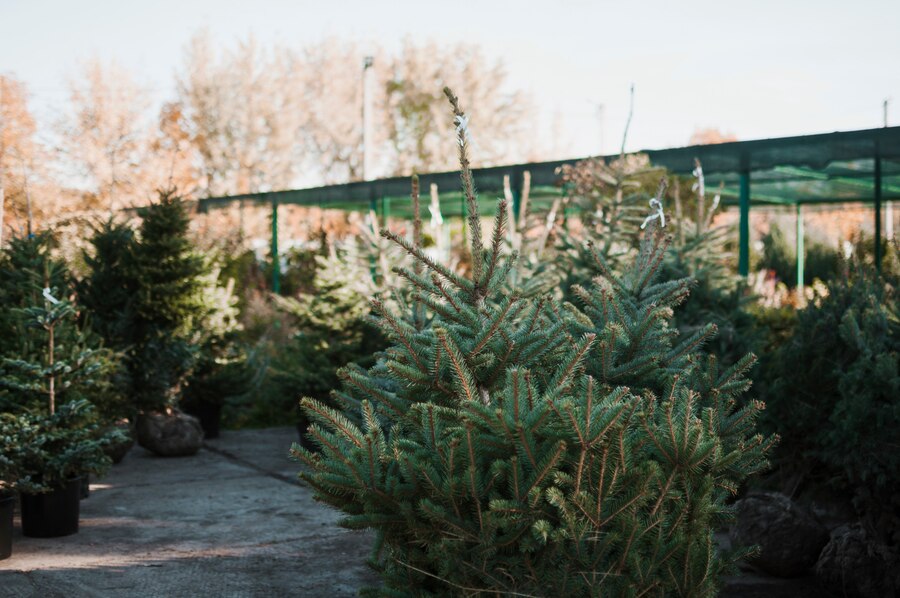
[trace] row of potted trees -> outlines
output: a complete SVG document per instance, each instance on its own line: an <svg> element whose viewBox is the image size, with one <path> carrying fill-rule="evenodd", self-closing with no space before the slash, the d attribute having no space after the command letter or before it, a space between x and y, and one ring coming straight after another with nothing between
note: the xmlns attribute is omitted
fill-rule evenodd
<svg viewBox="0 0 900 598"><path fill-rule="evenodd" d="M77 313L68 298L57 298L58 289L49 285L65 276L61 264L48 259L42 251L45 239L22 240L15 257L3 260L4 299L19 305L4 311L4 355L0 359L0 462L0 559L11 555L12 518L16 492L20 495L23 534L34 537L54 537L78 532L79 502L86 475L103 473L112 462L104 449L124 440L122 433L107 426L87 397L92 393L102 397L113 361L108 351L92 346L85 332L76 321ZM22 257L43 260L43 271L24 267Z"/></svg>
<svg viewBox="0 0 900 598"><path fill-rule="evenodd" d="M9 557L15 496L19 495L23 534L43 538L78 532L79 498L89 474L102 475L134 440L160 456L190 455L198 451L205 436L197 419L184 415L177 407L183 396L190 396L196 408L218 403L251 374L245 353L234 341L237 311L229 289L221 285L209 259L197 250L188 237L188 216L180 199L168 192L144 211L139 229L110 221L97 229L83 258L85 269L77 278L57 253L51 231L14 238L0 252L0 404L0 558Z"/></svg>

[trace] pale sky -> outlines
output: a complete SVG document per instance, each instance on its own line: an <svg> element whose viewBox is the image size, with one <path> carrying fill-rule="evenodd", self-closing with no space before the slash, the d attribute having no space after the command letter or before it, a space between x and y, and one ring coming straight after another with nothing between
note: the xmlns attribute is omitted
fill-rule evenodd
<svg viewBox="0 0 900 598"><path fill-rule="evenodd" d="M196 30L207 27L216 39L229 47L252 32L258 39L300 46L331 35L359 41L374 40L391 50L401 39L478 42L489 56L506 62L511 86L532 92L540 111L536 128L546 137L555 117L563 135L552 144L560 159L598 153L601 135L597 104L604 104L603 151L616 152L626 117L629 83L636 86L635 113L628 145L629 150L683 146L697 127L716 127L743 140L882 126L882 101L890 97L889 124L900 124L900 0L833 0L658 1L550 1L308 0L160 0L152 1L70 0L0 0L0 72L22 79L30 89L33 110L45 121L65 106L67 74L92 55L115 60L134 73L139 83L149 87L155 105L172 97L184 45Z"/></svg>

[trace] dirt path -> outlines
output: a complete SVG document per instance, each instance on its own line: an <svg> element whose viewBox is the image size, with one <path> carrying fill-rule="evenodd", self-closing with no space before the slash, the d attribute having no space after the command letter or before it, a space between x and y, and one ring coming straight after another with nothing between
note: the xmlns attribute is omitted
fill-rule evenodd
<svg viewBox="0 0 900 598"><path fill-rule="evenodd" d="M12 558L0 562L0 596L17 598L86 597L204 597L355 596L359 588L377 582L364 564L372 543L371 535L338 528L339 514L313 501L311 491L295 482L299 465L287 459L286 452L297 433L291 428L233 432L227 431L192 458L160 459L137 447L102 480L93 480L90 497L82 502L80 532L74 536L52 539L24 538L17 522Z"/></svg>

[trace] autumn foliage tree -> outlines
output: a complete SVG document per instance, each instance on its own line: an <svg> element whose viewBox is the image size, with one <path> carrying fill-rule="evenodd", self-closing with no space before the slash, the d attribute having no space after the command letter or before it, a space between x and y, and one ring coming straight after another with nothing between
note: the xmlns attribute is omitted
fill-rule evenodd
<svg viewBox="0 0 900 598"><path fill-rule="evenodd" d="M35 138L36 123L28 108L25 86L14 78L0 75L0 230L16 222L21 223L32 220L37 206L32 204L30 194L30 180L40 148ZM0 246L2 246L3 232L0 232Z"/></svg>
<svg viewBox="0 0 900 598"><path fill-rule="evenodd" d="M136 195L148 199L153 196L155 190L143 188L141 175L147 134L145 114L147 104L145 92L135 81L127 70L115 63L104 63L96 58L84 64L80 72L69 82L70 92L69 110L58 125L62 140L60 149L67 163L76 168L76 172L87 179L87 190L93 198L87 207L115 210L133 204Z"/></svg>
<svg viewBox="0 0 900 598"><path fill-rule="evenodd" d="M375 45L330 38L301 47L263 44L251 36L231 46L219 47L210 33L202 30L185 47L183 65L175 80L175 93L155 108L150 89L119 64L95 58L84 63L68 80L68 102L53 127L56 160L35 141L40 127L27 108L25 88L11 77L0 77L0 178L6 202L1 219L24 230L30 201L32 220L83 210L111 211L148 205L161 189L177 188L182 195L210 196L262 192L322 182L328 184L362 179L363 173L363 100L368 96L368 178L453 168L438 144L451 127L440 115L441 95L433 91L449 84L485 108L477 124L482 134L474 143L479 149L478 166L525 160L533 155L529 121L534 112L528 95L510 86L502 61L488 59L477 45L405 42L395 53ZM372 55L375 63L367 70L368 92L363 91L363 57ZM57 179L47 176L51 162Z"/></svg>

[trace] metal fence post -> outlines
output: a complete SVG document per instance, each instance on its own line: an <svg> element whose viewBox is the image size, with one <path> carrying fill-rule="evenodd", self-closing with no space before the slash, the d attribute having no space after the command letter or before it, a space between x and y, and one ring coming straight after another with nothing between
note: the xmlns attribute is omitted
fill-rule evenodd
<svg viewBox="0 0 900 598"><path fill-rule="evenodd" d="M272 289L275 294L280 294L280 261L278 245L278 200L274 197L271 202L271 207L272 211L271 218L272 225L271 234L271 248L272 270Z"/></svg>
<svg viewBox="0 0 900 598"><path fill-rule="evenodd" d="M879 144L876 139L875 147L874 168L874 208L875 212L874 229L874 256L876 268L880 273L882 256L881 241L882 220L881 217L882 192L882 168Z"/></svg>
<svg viewBox="0 0 900 598"><path fill-rule="evenodd" d="M750 201L750 171L746 169L740 172L739 189L740 223L739 221L739 259L738 268L740 275L745 276L749 275L749 223Z"/></svg>
<svg viewBox="0 0 900 598"><path fill-rule="evenodd" d="M516 168L510 175L512 200L512 211L515 224L518 224L520 218L523 187L522 172Z"/></svg>

